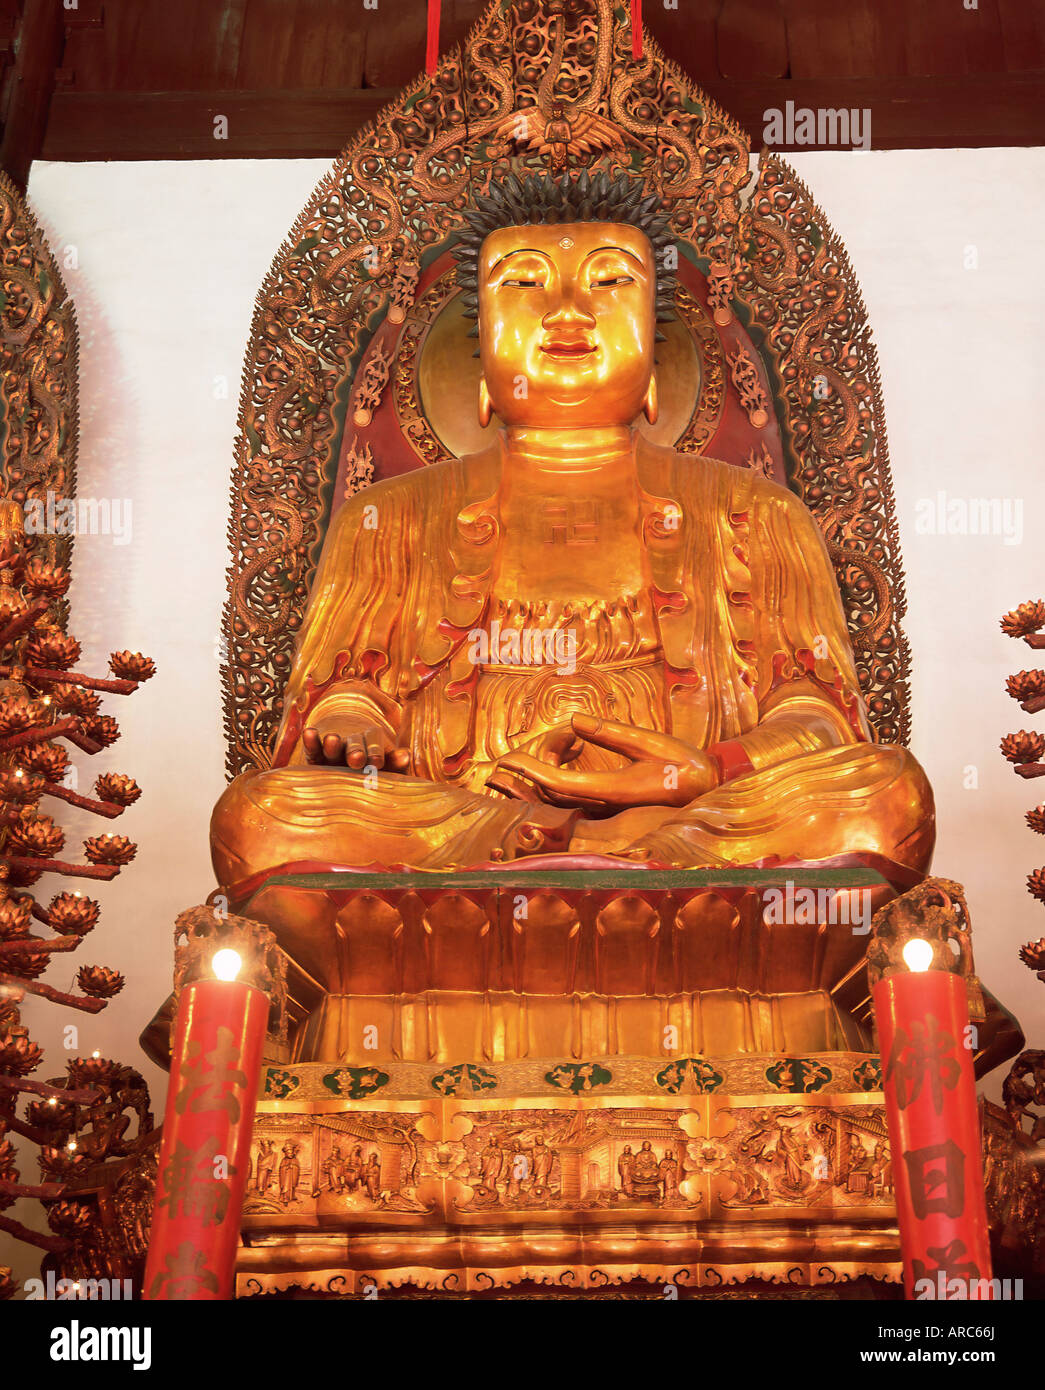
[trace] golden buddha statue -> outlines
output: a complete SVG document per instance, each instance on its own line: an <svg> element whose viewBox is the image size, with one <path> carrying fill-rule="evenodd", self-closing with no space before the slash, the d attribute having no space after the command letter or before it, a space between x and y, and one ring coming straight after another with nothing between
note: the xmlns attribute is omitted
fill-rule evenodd
<svg viewBox="0 0 1045 1390"><path fill-rule="evenodd" d="M477 201L458 249L458 278L477 325L481 366L478 417L501 422L495 443L478 453L380 482L345 502L331 524L290 675L274 767L240 774L216 805L211 846L218 880L234 899L268 873L293 867L375 866L444 871L552 852L685 867L810 862L855 853L877 855L924 873L934 841L933 800L924 772L904 747L872 744L836 581L820 531L799 498L751 470L649 444L636 429L636 418L657 419L656 324L669 315L674 290L667 219L636 179L509 177Z"/></svg>
<svg viewBox="0 0 1045 1390"><path fill-rule="evenodd" d="M350 149L291 237L261 297L248 374L234 518L227 709L237 776L215 809L211 845L225 906L272 929L287 959L286 1001L256 1116L258 1140L302 1143L302 1172L334 1174L333 1143L382 1142L380 1204L323 1190L292 1213L247 1207L241 1274L274 1291L291 1279L478 1288L520 1282L700 1279L873 1277L899 1261L888 1193L850 1194L846 1133L885 1134L864 963L873 912L928 869L935 831L930 786L902 745L874 743L860 688L884 737L903 737L905 644L874 354L845 253L786 166L769 156L743 209L749 150L742 132L655 51L630 69L627 10L604 0L490 8L466 50L447 61L441 80L491 94L469 104L410 105ZM331 516L287 681L288 627L322 529L313 460L338 450L347 499ZM846 603L865 632L861 675L822 530L795 493L761 476L759 457L821 501L847 565ZM269 385L277 375L346 405L360 430L348 450L332 408L312 435ZM461 303L476 321L480 439L466 441L460 324ZM305 501L296 566L281 557L281 479ZM978 1057L991 1066L1013 1050L987 995ZM812 914L769 911L769 893L816 881ZM340 276L372 238L379 274ZM830 407L803 399L819 365L830 374ZM283 690L282 723L273 741L262 690ZM521 176L546 155L564 177ZM782 1172L759 1160L779 1132ZM726 462L664 446L678 441L725 455ZM610 173L633 156L648 180ZM348 495L368 470L385 479ZM462 216L461 194L487 189ZM334 394L328 363L345 363Z"/></svg>

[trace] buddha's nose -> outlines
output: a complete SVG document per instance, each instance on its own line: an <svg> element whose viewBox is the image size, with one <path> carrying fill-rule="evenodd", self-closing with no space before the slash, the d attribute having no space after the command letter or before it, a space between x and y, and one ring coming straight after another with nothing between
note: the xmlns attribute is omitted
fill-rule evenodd
<svg viewBox="0 0 1045 1390"><path fill-rule="evenodd" d="M594 316L577 303L572 294L563 294L557 303L543 319L544 327L556 327L573 326L592 327L595 322Z"/></svg>

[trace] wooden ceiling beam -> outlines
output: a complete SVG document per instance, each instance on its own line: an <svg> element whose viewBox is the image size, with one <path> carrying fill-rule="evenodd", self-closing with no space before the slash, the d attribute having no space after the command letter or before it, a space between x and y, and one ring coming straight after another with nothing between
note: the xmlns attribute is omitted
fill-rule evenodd
<svg viewBox="0 0 1045 1390"><path fill-rule="evenodd" d="M86 93L61 88L54 92L40 156L49 160L115 160L201 158L333 157L398 94L394 89L132 93ZM1045 145L1045 72L930 77L709 80L703 84L709 95L746 128L755 150L762 146L767 109L785 110L789 100L797 108L870 110L870 148L879 149ZM215 119L227 117L226 139ZM789 150L811 147L785 142L779 148Z"/></svg>
<svg viewBox="0 0 1045 1390"><path fill-rule="evenodd" d="M397 97L397 90L333 89L322 91L262 91L137 93L129 92L90 93L56 90L41 158L49 160L153 160L164 159L333 157L361 129Z"/></svg>

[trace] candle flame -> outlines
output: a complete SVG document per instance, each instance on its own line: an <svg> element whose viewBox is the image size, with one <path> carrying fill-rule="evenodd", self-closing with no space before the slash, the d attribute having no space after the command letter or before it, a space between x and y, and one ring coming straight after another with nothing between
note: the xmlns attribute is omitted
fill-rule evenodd
<svg viewBox="0 0 1045 1390"><path fill-rule="evenodd" d="M905 963L911 972L920 973L927 971L931 966L934 954L932 945L926 940L919 938L913 938L905 944L902 952Z"/></svg>
<svg viewBox="0 0 1045 1390"><path fill-rule="evenodd" d="M238 952L229 948L224 948L216 952L212 960L212 970L218 979L226 981L232 981L236 979L242 967L242 959Z"/></svg>

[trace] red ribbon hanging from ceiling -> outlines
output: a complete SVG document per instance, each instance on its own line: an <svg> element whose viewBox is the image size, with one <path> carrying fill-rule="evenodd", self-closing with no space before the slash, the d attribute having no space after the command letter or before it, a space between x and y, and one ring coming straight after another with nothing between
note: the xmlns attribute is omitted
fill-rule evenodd
<svg viewBox="0 0 1045 1390"><path fill-rule="evenodd" d="M428 0L427 33L426 62L426 70L429 75L434 74L438 65L441 0Z"/></svg>
<svg viewBox="0 0 1045 1390"><path fill-rule="evenodd" d="M642 0L631 0L631 18L632 52L633 59L637 60L642 58L643 50L642 23Z"/></svg>

